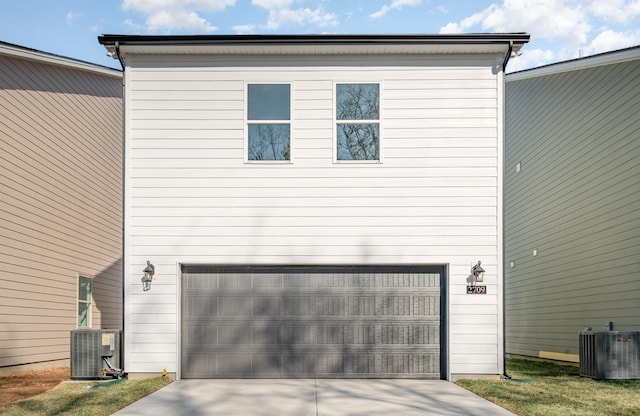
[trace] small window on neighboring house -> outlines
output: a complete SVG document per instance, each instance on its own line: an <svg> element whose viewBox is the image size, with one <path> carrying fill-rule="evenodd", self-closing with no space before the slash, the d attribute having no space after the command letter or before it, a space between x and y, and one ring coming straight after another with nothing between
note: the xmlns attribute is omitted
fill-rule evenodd
<svg viewBox="0 0 640 416"><path fill-rule="evenodd" d="M78 287L78 319L77 323L78 327L91 327L91 322L92 284L91 278L83 276L79 276Z"/></svg>
<svg viewBox="0 0 640 416"><path fill-rule="evenodd" d="M380 161L380 85L376 83L345 83L336 85L336 152L335 157L337 161Z"/></svg>
<svg viewBox="0 0 640 416"><path fill-rule="evenodd" d="M247 88L247 152L246 157L248 161L289 161L291 157L290 135L291 128L290 124L291 112L291 93L289 84L249 84Z"/></svg>

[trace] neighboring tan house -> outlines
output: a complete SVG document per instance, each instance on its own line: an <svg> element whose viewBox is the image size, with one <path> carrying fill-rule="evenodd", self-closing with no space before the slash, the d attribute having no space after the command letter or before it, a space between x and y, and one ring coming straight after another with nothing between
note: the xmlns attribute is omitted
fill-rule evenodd
<svg viewBox="0 0 640 416"><path fill-rule="evenodd" d="M504 65L529 40L529 34L351 36L347 35L273 36L103 36L98 39L125 69L125 369L131 378L168 371L180 378L279 377L360 378L443 378L494 376L503 373L503 269L502 218L504 91ZM468 289L472 268L479 260L486 273L483 281ZM155 273L150 284L142 282L145 270Z"/></svg>
<svg viewBox="0 0 640 416"><path fill-rule="evenodd" d="M640 330L640 46L508 74L506 87L507 124L506 131L505 246L507 323L507 353L578 362L578 332L588 327L603 331L611 321L615 330Z"/></svg>
<svg viewBox="0 0 640 416"><path fill-rule="evenodd" d="M122 328L122 73L116 70L15 45L0 42L0 374L37 366L69 365L71 330L82 327L101 328Z"/></svg>

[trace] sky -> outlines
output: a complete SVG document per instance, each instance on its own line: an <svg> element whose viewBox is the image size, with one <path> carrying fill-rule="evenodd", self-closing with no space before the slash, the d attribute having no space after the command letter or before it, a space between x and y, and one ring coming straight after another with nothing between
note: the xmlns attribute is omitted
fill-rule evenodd
<svg viewBox="0 0 640 416"><path fill-rule="evenodd" d="M511 72L623 48L640 45L640 0L355 0L1 0L0 17L0 41L119 69L119 63L105 55L105 50L96 39L102 34L141 35L167 35L286 34L384 34L494 33L523 32L531 34L531 40L522 50L522 55L511 59L506 72Z"/></svg>

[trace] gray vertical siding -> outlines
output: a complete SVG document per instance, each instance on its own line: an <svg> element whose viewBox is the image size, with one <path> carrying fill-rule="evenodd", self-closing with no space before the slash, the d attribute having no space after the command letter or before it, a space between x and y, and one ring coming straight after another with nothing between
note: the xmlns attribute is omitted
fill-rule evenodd
<svg viewBox="0 0 640 416"><path fill-rule="evenodd" d="M548 353L578 355L578 331L586 327L604 329L606 321L612 321L617 329L640 329L640 98L640 59L631 61L512 81L507 76L506 95L506 183L505 192L507 353L544 357Z"/></svg>
<svg viewBox="0 0 640 416"><path fill-rule="evenodd" d="M77 327L77 274L93 277L93 308L92 327L97 328L122 328L122 198L121 151L122 89L119 74L109 75L0 54L0 367L69 359L69 331Z"/></svg>

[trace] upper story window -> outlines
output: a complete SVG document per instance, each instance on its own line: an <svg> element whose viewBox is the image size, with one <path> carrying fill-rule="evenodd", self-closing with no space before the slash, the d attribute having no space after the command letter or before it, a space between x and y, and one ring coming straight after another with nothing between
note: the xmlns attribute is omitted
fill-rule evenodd
<svg viewBox="0 0 640 416"><path fill-rule="evenodd" d="M336 161L380 161L380 85L376 83L342 83L336 85Z"/></svg>
<svg viewBox="0 0 640 416"><path fill-rule="evenodd" d="M291 88L289 84L248 84L247 89L247 161L289 161L291 157L290 135L291 127Z"/></svg>

